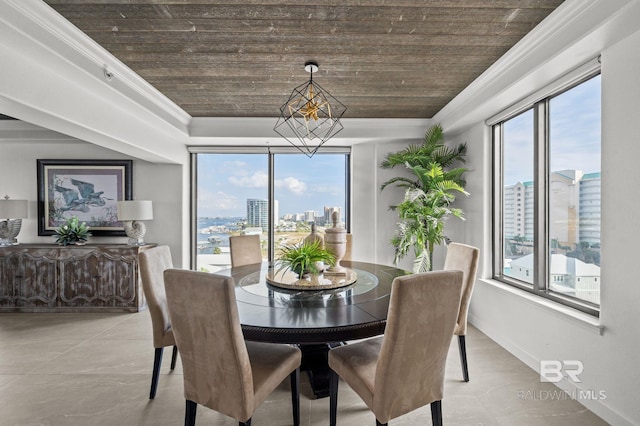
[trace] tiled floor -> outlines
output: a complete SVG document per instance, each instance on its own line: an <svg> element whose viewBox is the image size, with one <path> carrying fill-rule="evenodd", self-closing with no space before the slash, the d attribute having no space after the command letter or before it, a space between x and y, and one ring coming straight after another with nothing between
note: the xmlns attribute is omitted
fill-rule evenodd
<svg viewBox="0 0 640 426"><path fill-rule="evenodd" d="M68 425L73 426L102 425L183 425L184 405L180 362L173 372L169 371L170 351L166 351L156 400L148 400L153 354L150 319L147 311L135 314L61 314L0 314L0 424L4 426L23 425ZM572 399L556 399L561 392L549 383L541 383L537 374L471 326L467 339L471 381L462 383L457 346L453 340L447 366L443 413L445 425L602 425L607 424ZM255 413L252 425L291 425L290 395L286 381ZM358 397L345 383L340 384L338 425L375 425L375 419ZM303 373L301 395L301 425L327 425L329 418L329 398L314 399ZM390 426L432 424L428 406L391 421ZM203 407L198 407L197 425L237 425L235 421Z"/></svg>

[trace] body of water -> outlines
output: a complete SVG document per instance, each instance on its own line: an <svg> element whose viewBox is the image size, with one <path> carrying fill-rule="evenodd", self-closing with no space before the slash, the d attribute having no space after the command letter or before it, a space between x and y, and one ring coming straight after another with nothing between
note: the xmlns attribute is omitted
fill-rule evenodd
<svg viewBox="0 0 640 426"><path fill-rule="evenodd" d="M241 229L241 224L247 219L239 217L217 217L215 218L199 218L197 231L198 253L203 254L212 254L215 247L229 247L229 237L231 232Z"/></svg>

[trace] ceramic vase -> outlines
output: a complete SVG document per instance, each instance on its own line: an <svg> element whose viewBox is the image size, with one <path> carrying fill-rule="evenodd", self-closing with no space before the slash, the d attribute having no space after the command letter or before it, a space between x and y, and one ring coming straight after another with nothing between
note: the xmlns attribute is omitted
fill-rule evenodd
<svg viewBox="0 0 640 426"><path fill-rule="evenodd" d="M339 264L346 252L347 234L346 229L339 227L338 222L339 221L338 212L332 212L332 218L333 226L325 230L325 239L324 237L325 248L331 252L335 256L336 260L335 265L325 270L325 274L346 274L347 270Z"/></svg>

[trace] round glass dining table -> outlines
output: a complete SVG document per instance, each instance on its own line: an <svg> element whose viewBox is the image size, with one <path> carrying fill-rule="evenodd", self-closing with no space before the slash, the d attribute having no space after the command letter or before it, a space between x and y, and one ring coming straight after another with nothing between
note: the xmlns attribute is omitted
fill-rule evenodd
<svg viewBox="0 0 640 426"><path fill-rule="evenodd" d="M396 277L409 274L411 272L389 266L361 262L341 261L341 265L356 272L356 282L341 288L318 290L294 290L277 287L267 283L268 263L248 265L218 272L218 274L234 277L236 286L235 290L240 321L245 339L254 341L295 344L300 346L303 356L301 369L307 371L312 389L316 397L328 397L328 385L329 369L327 359L328 350L346 341L376 336L384 333L392 281Z"/></svg>

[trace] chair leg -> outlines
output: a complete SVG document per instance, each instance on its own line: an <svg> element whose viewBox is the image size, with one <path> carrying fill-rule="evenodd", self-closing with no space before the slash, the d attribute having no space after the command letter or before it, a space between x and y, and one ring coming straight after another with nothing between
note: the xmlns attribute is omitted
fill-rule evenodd
<svg viewBox="0 0 640 426"><path fill-rule="evenodd" d="M462 368L463 374L463 378L465 382L469 382L469 375L467 361L466 349L465 336L459 334L458 339L459 350Z"/></svg>
<svg viewBox="0 0 640 426"><path fill-rule="evenodd" d="M175 345L173 346L171 364L170 368L171 370L175 369L176 362L177 356L177 351L178 353L177 346Z"/></svg>
<svg viewBox="0 0 640 426"><path fill-rule="evenodd" d="M251 426L251 418L250 418L245 422L239 422L239 426Z"/></svg>
<svg viewBox="0 0 640 426"><path fill-rule="evenodd" d="M162 361L163 353L163 348L155 348L154 363L152 375L152 379L150 392L149 399L154 399L156 394L160 370Z"/></svg>
<svg viewBox="0 0 640 426"><path fill-rule="evenodd" d="M291 388L291 393L293 412L293 422L294 426L299 426L300 422L300 406L299 387L299 383L300 371L298 367L290 374Z"/></svg>
<svg viewBox="0 0 640 426"><path fill-rule="evenodd" d="M189 400L186 400L185 419L185 426L195 426L196 413L197 407L197 403L194 402Z"/></svg>
<svg viewBox="0 0 640 426"><path fill-rule="evenodd" d="M380 423L376 418L376 426L386 426L389 424L387 423Z"/></svg>
<svg viewBox="0 0 640 426"><path fill-rule="evenodd" d="M337 405L338 387L339 377L337 373L330 368L330 426L336 426L337 414Z"/></svg>
<svg viewBox="0 0 640 426"><path fill-rule="evenodd" d="M291 380L291 404L293 407L293 426L300 426L300 368L294 369L289 376Z"/></svg>
<svg viewBox="0 0 640 426"><path fill-rule="evenodd" d="M431 406L432 422L433 426L442 426L442 411L441 400L438 400L433 402L429 405Z"/></svg>

